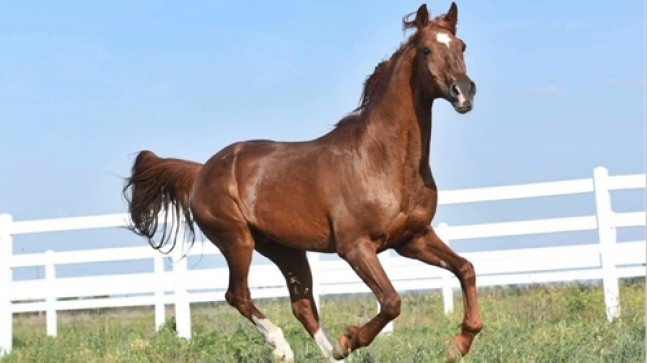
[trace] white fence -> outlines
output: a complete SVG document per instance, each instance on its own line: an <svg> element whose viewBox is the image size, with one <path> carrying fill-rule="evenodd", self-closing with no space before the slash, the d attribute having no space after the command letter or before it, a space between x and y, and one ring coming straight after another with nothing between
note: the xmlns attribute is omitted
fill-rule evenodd
<svg viewBox="0 0 647 363"><path fill-rule="evenodd" d="M148 246L20 254L14 254L12 236L33 233L123 227L128 222L125 214L29 221L14 221L10 215L3 213L0 217L0 356L11 350L13 313L45 311L47 335L57 335L57 311L66 310L136 306L155 306L155 327L162 325L165 319L165 305L174 304L177 332L188 339L191 335L190 303L223 300L228 278L227 267L196 270L187 268L187 258L181 258L185 251L178 247L173 252L173 267L169 272L164 269L164 256ZM591 193L595 199L596 215L472 225L449 226L443 223L437 225L437 231L447 242L470 239L576 231L597 230L599 239L592 244L465 253L465 257L472 261L476 269L478 286L540 283L579 280L603 280L607 319L612 320L619 315L618 278L645 276L645 240L616 243L616 227L645 226L646 212L614 213L611 207L610 191L645 188L645 174L610 176L605 168L595 168L593 178L565 181L447 191L440 193L440 204L457 204ZM381 258L389 275L398 291L442 288L445 312L452 312L453 289L459 287L458 281L446 271L412 260L394 256ZM325 261L317 254L309 254L314 280L314 292L318 295L370 292L345 262L339 260ZM153 259L153 271L145 273L57 278L56 267L68 264ZM252 265L249 284L254 299L288 296L284 280L274 265ZM45 279L14 281L12 268L45 266ZM216 254L220 252L206 242L203 248L195 248L187 255Z"/></svg>

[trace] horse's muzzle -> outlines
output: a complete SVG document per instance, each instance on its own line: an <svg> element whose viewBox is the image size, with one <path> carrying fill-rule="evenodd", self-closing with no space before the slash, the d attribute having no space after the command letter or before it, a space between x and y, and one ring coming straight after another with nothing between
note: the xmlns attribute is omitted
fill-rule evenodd
<svg viewBox="0 0 647 363"><path fill-rule="evenodd" d="M472 110L473 106L473 100L476 93L476 84L467 77L463 79L455 81L450 84L448 92L452 105L456 111L462 114L466 113Z"/></svg>

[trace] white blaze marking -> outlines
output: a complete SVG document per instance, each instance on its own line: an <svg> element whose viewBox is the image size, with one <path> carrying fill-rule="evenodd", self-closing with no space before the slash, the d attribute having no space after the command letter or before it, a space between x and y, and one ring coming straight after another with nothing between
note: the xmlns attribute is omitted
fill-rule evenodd
<svg viewBox="0 0 647 363"><path fill-rule="evenodd" d="M449 48L451 40L451 39L446 33L442 33L438 32L440 33L436 33L436 40L439 42L444 44Z"/></svg>
<svg viewBox="0 0 647 363"><path fill-rule="evenodd" d="M267 319L259 319L252 315L252 318L257 328L263 335L267 343L274 348L273 354L276 360L286 362L294 362L294 355L288 343L285 339L282 330Z"/></svg>

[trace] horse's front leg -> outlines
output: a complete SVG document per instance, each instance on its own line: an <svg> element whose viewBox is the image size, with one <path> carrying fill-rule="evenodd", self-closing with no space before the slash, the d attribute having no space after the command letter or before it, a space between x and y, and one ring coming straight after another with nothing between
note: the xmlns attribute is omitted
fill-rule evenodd
<svg viewBox="0 0 647 363"><path fill-rule="evenodd" d="M464 319L461 325L461 332L449 343L447 354L447 361L454 361L468 353L474 338L482 329L482 324L478 308L476 288L476 277L473 266L469 261L461 257L439 238L430 225L423 233L406 244L397 249L397 252L403 256L419 260L423 262L444 268L450 271L459 279L462 289L464 308Z"/></svg>
<svg viewBox="0 0 647 363"><path fill-rule="evenodd" d="M362 327L348 327L345 333L338 339L333 350L333 354L336 359L342 359L358 348L369 345L386 324L397 317L400 313L401 300L388 278L381 264L378 259L375 247L370 240L363 240L339 251L339 255L346 260L357 274L368 286L376 296L380 304L380 312Z"/></svg>

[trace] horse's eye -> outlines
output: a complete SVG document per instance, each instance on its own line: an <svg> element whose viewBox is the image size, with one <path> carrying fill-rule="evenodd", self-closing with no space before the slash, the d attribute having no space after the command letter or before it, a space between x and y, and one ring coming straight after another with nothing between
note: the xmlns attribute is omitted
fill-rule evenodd
<svg viewBox="0 0 647 363"><path fill-rule="evenodd" d="M462 50L464 53L466 49L466 45L464 42L462 46Z"/></svg>
<svg viewBox="0 0 647 363"><path fill-rule="evenodd" d="M431 54L431 50L427 47L424 47L422 50L423 57L424 55L425 57Z"/></svg>

